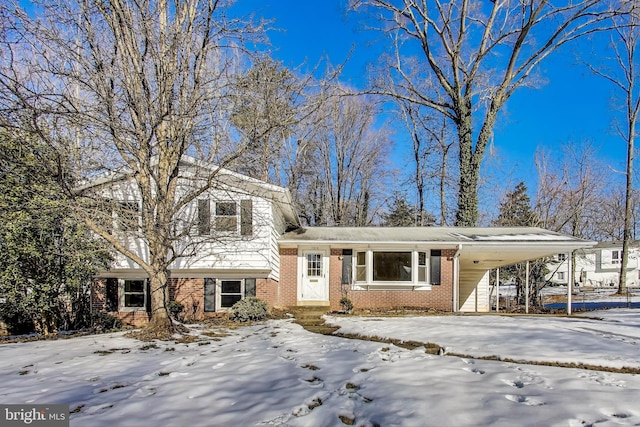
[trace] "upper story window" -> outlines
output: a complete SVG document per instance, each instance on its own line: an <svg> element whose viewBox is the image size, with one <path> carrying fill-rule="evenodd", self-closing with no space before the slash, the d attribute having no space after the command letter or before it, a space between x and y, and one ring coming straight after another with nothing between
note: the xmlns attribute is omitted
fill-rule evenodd
<svg viewBox="0 0 640 427"><path fill-rule="evenodd" d="M253 233L253 205L251 199L241 200L239 204L234 201L219 201L213 202L207 199L199 199L197 206L197 229L199 235L208 235L214 232L229 234L239 234L242 236L251 236ZM214 215L212 219L212 204L214 205L213 210Z"/></svg>
<svg viewBox="0 0 640 427"><path fill-rule="evenodd" d="M557 255L557 260L560 261L565 261L566 259L566 253L561 253Z"/></svg>
<svg viewBox="0 0 640 427"><path fill-rule="evenodd" d="M617 264L620 263L621 259L621 251L617 250L612 250L611 255L612 262L613 264Z"/></svg>
<svg viewBox="0 0 640 427"><path fill-rule="evenodd" d="M233 233L238 231L238 222L237 211L235 202L216 202L215 212L216 216L215 221L215 230L221 232L229 232Z"/></svg>

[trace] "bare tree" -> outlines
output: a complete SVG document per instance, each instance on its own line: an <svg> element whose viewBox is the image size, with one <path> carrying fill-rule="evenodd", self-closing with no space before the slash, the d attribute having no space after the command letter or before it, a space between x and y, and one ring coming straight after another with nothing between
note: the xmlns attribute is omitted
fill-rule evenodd
<svg viewBox="0 0 640 427"><path fill-rule="evenodd" d="M558 48L586 33L596 30L608 16L604 11L606 4L600 0L582 0L575 2L552 3L546 0L502 0L474 2L467 0L454 0L447 2L432 0L352 0L352 8L363 10L371 7L382 24L381 30L394 42L395 53L386 59L396 83L378 85L373 92L406 100L435 110L452 121L456 128L459 152L459 178L456 225L474 226L478 218L478 187L481 164L499 112L510 97L520 87L534 85L533 73L541 61Z"/></svg>
<svg viewBox="0 0 640 427"><path fill-rule="evenodd" d="M614 17L614 26L611 37L610 50L613 54L613 58L599 66L589 65L590 69L597 75L609 81L622 96L621 102L624 113L624 122L616 126L617 133L625 142L627 146L625 199L622 257L620 270L618 293L622 294L626 293L626 276L633 212L632 196L633 192L633 164L635 152L635 140L640 109L640 60L636 57L640 50L640 4L636 1L621 2L621 15Z"/></svg>
<svg viewBox="0 0 640 427"><path fill-rule="evenodd" d="M281 169L283 165L283 150L288 141L294 136L295 125L305 118L312 103L306 101L305 91L311 83L310 76L300 77L280 63L268 57L258 59L246 74L239 76L233 96L234 101L231 119L236 128L241 132L252 149L245 152L239 165L245 174L283 185L285 172Z"/></svg>
<svg viewBox="0 0 640 427"><path fill-rule="evenodd" d="M600 225L599 218L607 188L611 186L608 170L599 158L596 148L588 142L582 144L565 144L559 153L545 153L539 150L536 154L536 165L538 172L538 183L534 208L539 219L542 227L555 231L563 232L573 236L589 239L598 237Z"/></svg>
<svg viewBox="0 0 640 427"><path fill-rule="evenodd" d="M299 177L305 181L297 189L302 205L301 212L307 223L313 225L366 225L372 222L379 201L385 199L382 195L385 187L386 171L385 161L390 143L387 133L374 127L378 104L365 97L335 95L328 98L320 109L313 114L314 131L308 135L309 139L299 142L305 145L305 164L309 169Z"/></svg>
<svg viewBox="0 0 640 427"><path fill-rule="evenodd" d="M77 157L78 175L92 176L101 171L118 171L134 181L132 189L141 199L140 207L106 200L99 206L92 197L93 191L69 191L76 199L79 213L91 229L147 272L150 282L152 316L149 327L161 331L173 328L166 307L168 300L169 265L184 254L179 245L184 226L179 219L183 209L214 185L216 172L194 178L188 191L177 192L179 182L183 183L182 162L187 154L197 155L225 166L244 150L229 138L226 103L235 64L243 54L243 42L261 35L261 28L227 16L227 2L210 0L136 1L125 0L97 1L41 1L29 14L16 6L1 6L4 18L3 61L0 67L3 115L9 124L12 115L19 114L28 120L32 131L64 153ZM148 259L130 246L121 235L113 231L110 208L117 209L123 224L132 223L130 230L144 241L148 252Z"/></svg>
<svg viewBox="0 0 640 427"><path fill-rule="evenodd" d="M454 141L451 137L446 118L439 114L435 117L425 113L424 108L416 104L403 100L395 100L399 107L399 111L412 142L413 177L409 180L415 185L417 198L418 225L426 225L427 221L426 201L428 197L428 190L431 186L437 194L439 217L439 222L442 226L447 225L449 213L448 195L453 177L450 171L451 156L454 155Z"/></svg>

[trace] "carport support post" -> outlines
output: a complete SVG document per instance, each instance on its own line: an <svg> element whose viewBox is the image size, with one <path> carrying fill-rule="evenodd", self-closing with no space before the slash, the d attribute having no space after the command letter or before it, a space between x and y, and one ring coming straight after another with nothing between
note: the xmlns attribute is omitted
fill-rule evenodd
<svg viewBox="0 0 640 427"><path fill-rule="evenodd" d="M500 303L499 296L499 282L500 268L496 268L496 312L499 312L499 301Z"/></svg>
<svg viewBox="0 0 640 427"><path fill-rule="evenodd" d="M525 284L525 313L528 314L529 312L529 279L530 263L528 260L526 263Z"/></svg>
<svg viewBox="0 0 640 427"><path fill-rule="evenodd" d="M568 271L567 278L568 276L567 287L567 315L572 315L572 292L573 282L572 259L572 254L568 252L567 261Z"/></svg>

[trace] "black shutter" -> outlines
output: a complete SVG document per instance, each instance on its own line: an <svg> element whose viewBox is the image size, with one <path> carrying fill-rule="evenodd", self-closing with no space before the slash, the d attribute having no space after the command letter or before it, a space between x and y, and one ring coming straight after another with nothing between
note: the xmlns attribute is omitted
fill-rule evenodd
<svg viewBox="0 0 640 427"><path fill-rule="evenodd" d="M211 278L204 278L204 312L215 312L215 298L216 300L215 290L216 286L215 279Z"/></svg>
<svg viewBox="0 0 640 427"><path fill-rule="evenodd" d="M241 200L240 205L241 219L240 217L241 226L240 224L241 232L241 236L249 236L253 235L253 208L251 199L244 199L246 200Z"/></svg>
<svg viewBox="0 0 640 427"><path fill-rule="evenodd" d="M113 312L118 311L119 302L118 293L119 295L118 288L119 286L118 279L114 278L106 279L106 304L105 309L109 312Z"/></svg>
<svg viewBox="0 0 640 427"><path fill-rule="evenodd" d="M208 199L199 199L198 202L198 235L206 235L210 234L211 228L210 202Z"/></svg>
<svg viewBox="0 0 640 427"><path fill-rule="evenodd" d="M430 255L430 285L441 285L441 250L431 250Z"/></svg>
<svg viewBox="0 0 640 427"><path fill-rule="evenodd" d="M352 249L343 249L342 254L342 277L341 284L351 284L352 280Z"/></svg>
<svg viewBox="0 0 640 427"><path fill-rule="evenodd" d="M146 311L150 314L152 310L151 307L151 294L150 279L146 279L144 282L144 285L146 289L146 299L145 303L146 307Z"/></svg>

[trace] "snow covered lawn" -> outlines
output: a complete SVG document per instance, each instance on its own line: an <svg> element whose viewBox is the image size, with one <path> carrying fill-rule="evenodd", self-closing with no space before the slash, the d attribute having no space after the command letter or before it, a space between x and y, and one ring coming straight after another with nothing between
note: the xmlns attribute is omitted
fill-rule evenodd
<svg viewBox="0 0 640 427"><path fill-rule="evenodd" d="M522 426L591 426L636 425L640 423L640 375L521 364L426 354L423 349L407 350L392 345L313 334L288 321L279 320L228 331L230 336L214 338L202 335L200 341L187 344L168 342L144 343L116 333L59 340L0 345L0 403L66 403L71 407L71 426L337 426L353 422L359 426ZM480 316L437 316L377 319L354 317L330 318L348 332L438 343L451 351L477 356L492 355L517 359L579 362L616 367L627 366L640 367L640 312L617 310L595 314L605 319Z"/></svg>

